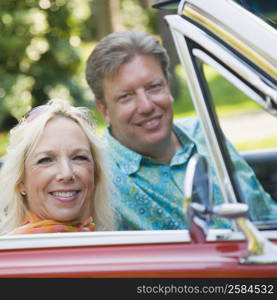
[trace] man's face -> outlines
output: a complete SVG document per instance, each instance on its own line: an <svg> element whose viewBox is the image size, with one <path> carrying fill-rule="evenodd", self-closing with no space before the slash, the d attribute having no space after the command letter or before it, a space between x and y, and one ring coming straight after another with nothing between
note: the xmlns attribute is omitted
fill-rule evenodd
<svg viewBox="0 0 277 300"><path fill-rule="evenodd" d="M163 145L169 141L171 135L173 115L172 105L173 99L171 95L167 81L157 60L152 55L137 55L130 61L122 65L116 74L113 78L106 78L104 81L105 105L97 101L97 106L102 113L106 121L111 127L113 136L124 145L142 154L151 156L152 151L158 147Z"/></svg>

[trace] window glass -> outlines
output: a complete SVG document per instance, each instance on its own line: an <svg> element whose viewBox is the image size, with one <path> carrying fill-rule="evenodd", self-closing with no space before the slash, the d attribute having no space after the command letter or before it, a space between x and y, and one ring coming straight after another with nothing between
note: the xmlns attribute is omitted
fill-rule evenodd
<svg viewBox="0 0 277 300"><path fill-rule="evenodd" d="M277 205L277 118L265 111L257 104L215 70L211 67L207 65L203 65L203 71L219 121L219 123L227 140L236 148L252 168L266 192L270 194L273 201L269 202L275 206L274 210L276 213ZM260 218L267 221L277 220L277 213L276 216L264 216ZM236 168L238 176L243 176L238 165ZM241 185L242 193L245 193L245 189Z"/></svg>
<svg viewBox="0 0 277 300"><path fill-rule="evenodd" d="M207 65L203 65L204 73L207 80L208 84L220 123L225 135L235 146L239 151L277 148L277 118L262 109L261 106L256 103L226 79L214 69Z"/></svg>
<svg viewBox="0 0 277 300"><path fill-rule="evenodd" d="M276 0L234 0L234 1L242 6L246 9L260 18L270 25L274 28L277 28L277 4Z"/></svg>

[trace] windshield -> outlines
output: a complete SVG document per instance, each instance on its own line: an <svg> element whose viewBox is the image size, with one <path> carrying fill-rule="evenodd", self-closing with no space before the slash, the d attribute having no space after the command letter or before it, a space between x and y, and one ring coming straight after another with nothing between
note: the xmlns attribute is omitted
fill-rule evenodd
<svg viewBox="0 0 277 300"><path fill-rule="evenodd" d="M274 28L276 29L277 27L277 4L276 0L233 0L237 3L255 15L263 20Z"/></svg>

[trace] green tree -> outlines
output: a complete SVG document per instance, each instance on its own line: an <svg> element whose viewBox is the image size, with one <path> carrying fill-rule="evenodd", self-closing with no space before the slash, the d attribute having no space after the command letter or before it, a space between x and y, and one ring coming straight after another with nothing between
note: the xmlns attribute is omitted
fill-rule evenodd
<svg viewBox="0 0 277 300"><path fill-rule="evenodd" d="M0 131L8 130L20 116L32 107L45 103L49 98L62 96L67 98L78 105L84 104L85 100L79 79L81 58L77 48L80 43L80 34L83 20L91 16L85 10L88 0L10 0L0 2L0 85Z"/></svg>

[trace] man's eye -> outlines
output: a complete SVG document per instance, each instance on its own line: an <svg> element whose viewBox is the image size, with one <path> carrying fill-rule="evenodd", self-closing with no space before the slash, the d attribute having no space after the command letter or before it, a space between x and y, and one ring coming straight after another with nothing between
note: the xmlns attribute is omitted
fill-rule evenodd
<svg viewBox="0 0 277 300"><path fill-rule="evenodd" d="M45 157L40 159L39 159L37 163L40 164L44 164L49 163L53 161L53 159L49 157Z"/></svg>
<svg viewBox="0 0 277 300"><path fill-rule="evenodd" d="M130 99L131 99L132 95L131 93L125 93L127 94L123 94L118 97L118 100L121 101L126 101Z"/></svg>
<svg viewBox="0 0 277 300"><path fill-rule="evenodd" d="M162 88L162 84L160 83L156 84L153 84L148 87L148 90L151 91L157 91L161 89Z"/></svg>

